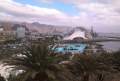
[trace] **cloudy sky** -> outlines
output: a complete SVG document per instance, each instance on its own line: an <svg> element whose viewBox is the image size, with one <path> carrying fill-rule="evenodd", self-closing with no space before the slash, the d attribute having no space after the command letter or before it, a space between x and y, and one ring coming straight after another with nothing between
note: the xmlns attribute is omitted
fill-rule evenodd
<svg viewBox="0 0 120 81"><path fill-rule="evenodd" d="M86 28L90 28L92 25L96 31L105 32L120 32L120 0L0 0L0 20L11 21L19 21L26 22L24 21L31 22L38 22L42 23L59 25L76 26L85 26Z"/></svg>

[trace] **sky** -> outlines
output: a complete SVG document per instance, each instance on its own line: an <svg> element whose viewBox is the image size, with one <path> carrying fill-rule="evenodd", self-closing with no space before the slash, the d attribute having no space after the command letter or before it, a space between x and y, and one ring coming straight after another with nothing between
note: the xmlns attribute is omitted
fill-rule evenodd
<svg viewBox="0 0 120 81"><path fill-rule="evenodd" d="M9 21L29 22L36 22L48 24L59 25L63 25L75 27L78 26L82 26L90 29L92 25L93 29L99 32L113 32L120 33L120 0L0 0L0 20Z"/></svg>

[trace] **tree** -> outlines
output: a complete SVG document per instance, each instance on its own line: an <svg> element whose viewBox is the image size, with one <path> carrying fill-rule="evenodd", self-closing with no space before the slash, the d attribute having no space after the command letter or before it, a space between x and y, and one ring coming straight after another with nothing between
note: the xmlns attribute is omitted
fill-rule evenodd
<svg viewBox="0 0 120 81"><path fill-rule="evenodd" d="M0 74L0 81L5 81L4 76L3 78Z"/></svg>
<svg viewBox="0 0 120 81"><path fill-rule="evenodd" d="M45 41L42 41L38 44L32 45L31 47L27 47L24 51L22 51L20 55L18 55L14 56L9 59L5 61L4 62L5 65L10 65L13 69L14 70L22 70L23 72L18 74L17 77L21 81L30 81L31 78L34 81L58 81L62 80L67 81L71 81L68 78L71 78L71 76L69 77L67 73L68 73L68 71L63 69L65 68L57 62L60 62L58 61L58 57L54 56L53 55L50 49L48 48L49 44ZM62 76L66 76L68 77L66 80L66 78ZM74 80L71 79L71 80L72 81Z"/></svg>
<svg viewBox="0 0 120 81"><path fill-rule="evenodd" d="M69 68L67 69L70 69L73 74L77 76L75 77L80 77L80 81L92 81L94 78L94 80L97 79L96 81L103 81L105 77L104 74L105 73L109 72L111 69L112 68L103 62L105 61L99 60L101 58L93 55L79 55L79 57L75 58L73 58L72 63L72 65L67 67ZM72 67L73 66L75 67Z"/></svg>
<svg viewBox="0 0 120 81"><path fill-rule="evenodd" d="M113 59L112 62L113 60L114 69L118 70L119 72L120 70L120 50L116 52L115 52L111 55L113 55Z"/></svg>

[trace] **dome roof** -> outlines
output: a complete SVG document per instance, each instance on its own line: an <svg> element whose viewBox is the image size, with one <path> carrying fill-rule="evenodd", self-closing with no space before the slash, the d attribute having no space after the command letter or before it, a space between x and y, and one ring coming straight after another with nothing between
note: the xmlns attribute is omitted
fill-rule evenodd
<svg viewBox="0 0 120 81"><path fill-rule="evenodd" d="M87 30L81 27L76 27L78 28L75 28L70 32L69 33L67 36L65 36L63 40L73 40L75 38L79 37L84 39L88 39L86 36L86 32Z"/></svg>

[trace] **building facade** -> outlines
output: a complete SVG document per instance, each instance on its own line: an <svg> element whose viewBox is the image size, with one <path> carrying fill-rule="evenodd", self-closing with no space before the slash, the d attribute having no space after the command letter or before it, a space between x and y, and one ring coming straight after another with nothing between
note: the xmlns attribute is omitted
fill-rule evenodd
<svg viewBox="0 0 120 81"><path fill-rule="evenodd" d="M14 40L15 38L15 33L12 31L0 31L0 42L3 42L9 40Z"/></svg>
<svg viewBox="0 0 120 81"><path fill-rule="evenodd" d="M25 35L26 31L24 27L18 27L16 30L16 38L19 39L25 38Z"/></svg>

